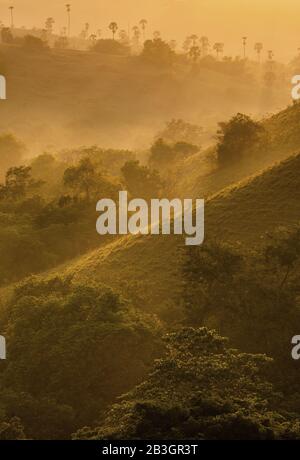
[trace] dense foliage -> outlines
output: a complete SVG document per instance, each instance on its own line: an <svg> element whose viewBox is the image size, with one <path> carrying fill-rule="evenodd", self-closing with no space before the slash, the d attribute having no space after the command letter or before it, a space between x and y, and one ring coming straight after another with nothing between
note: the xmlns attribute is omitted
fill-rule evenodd
<svg viewBox="0 0 300 460"><path fill-rule="evenodd" d="M84 428L76 434L74 438L105 439L241 439L269 439L299 437L299 422L294 424L274 408L274 404L280 407L280 396L274 392L270 383L265 379L263 372L269 361L265 356L246 354L228 348L225 339L205 328L184 328L178 332L170 334L166 337L167 347L167 354L157 362L153 371L145 382L123 397L120 403L115 404L106 416L100 427L94 429Z"/></svg>
<svg viewBox="0 0 300 460"><path fill-rule="evenodd" d="M16 287L11 299L0 317L0 329L4 333L9 345L9 360L1 362L0 373L1 398L0 409L0 438L7 436L7 431L17 424L10 419L17 415L27 437L40 438L66 438L77 428L97 420L105 408L117 396L128 390L144 377L155 356L160 352L159 325L155 319L148 315L135 311L115 293L108 288L87 283L81 284L72 283L69 279L56 277L41 281L37 278L32 278Z"/></svg>

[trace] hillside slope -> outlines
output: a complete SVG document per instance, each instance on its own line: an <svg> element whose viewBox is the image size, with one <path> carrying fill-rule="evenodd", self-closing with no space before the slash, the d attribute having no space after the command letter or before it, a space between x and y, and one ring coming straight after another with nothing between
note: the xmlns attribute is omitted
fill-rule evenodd
<svg viewBox="0 0 300 460"><path fill-rule="evenodd" d="M65 268L64 273L73 276L76 280L91 279L108 284L132 299L137 306L157 312L163 312L171 303L175 305L180 288L180 261L184 240L178 236L126 236L73 262ZM290 226L300 221L300 154L288 159L259 175L226 189L209 199L206 203L206 210L205 227L206 239L216 238L248 245L255 246L262 244L265 232L270 232L279 226Z"/></svg>
<svg viewBox="0 0 300 460"><path fill-rule="evenodd" d="M232 164L227 168L218 168L214 161L215 147L212 147L205 151L186 159L180 166L180 172L177 179L177 189L180 196L206 197L226 187L252 175L258 173L280 161L300 151L300 133L299 129L300 121L300 104L297 103L290 106L276 114L264 119L262 124L267 133L265 142L258 148L252 149L243 156L247 159L236 164Z"/></svg>

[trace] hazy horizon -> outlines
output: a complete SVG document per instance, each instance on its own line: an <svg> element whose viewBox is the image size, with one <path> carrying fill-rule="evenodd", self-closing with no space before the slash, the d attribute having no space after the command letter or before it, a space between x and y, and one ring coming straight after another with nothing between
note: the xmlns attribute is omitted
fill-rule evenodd
<svg viewBox="0 0 300 460"><path fill-rule="evenodd" d="M113 20L117 22L121 28L127 29L133 27L143 18L148 19L148 32L151 37L154 30L159 30L165 40L176 39L180 47L185 37L193 33L208 36L211 43L218 41L225 42L225 54L238 55L242 54L241 36L248 36L248 56L254 56L253 44L258 41L264 42L264 52L272 48L275 53L275 59L288 61L295 55L300 44L298 37L298 12L300 16L300 4L295 0L279 0L275 2L271 0L227 0L225 4L223 0L84 0L70 0L72 8L71 33L76 35L81 31L85 23L89 21L91 33L101 28L104 37L109 36L108 23ZM43 0L28 0L0 1L0 18L5 25L10 25L10 17L9 6L14 5L14 21L16 27L43 27L47 17L52 17L56 20L54 30L58 32L65 26L67 21L65 5L67 0L52 0L51 4Z"/></svg>

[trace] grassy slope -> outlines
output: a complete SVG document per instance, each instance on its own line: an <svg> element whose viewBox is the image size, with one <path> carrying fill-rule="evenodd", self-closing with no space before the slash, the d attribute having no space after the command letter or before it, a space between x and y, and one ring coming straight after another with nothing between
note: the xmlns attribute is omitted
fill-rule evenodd
<svg viewBox="0 0 300 460"><path fill-rule="evenodd" d="M214 153L214 147L187 159L181 166L181 174L178 174L178 178L177 187L179 195L185 196L202 197L206 197L220 190L245 178L262 171L266 168L272 166L275 162L280 161L300 151L300 132L299 128L300 120L300 104L294 104L286 109L264 120L263 125L268 134L268 143L259 150L250 153L249 157L255 155L252 161L231 165L230 168L216 169L213 161L207 161L207 157L212 157Z"/></svg>
<svg viewBox="0 0 300 460"><path fill-rule="evenodd" d="M180 288L180 257L184 241L181 237L167 236L127 236L72 263L65 269L65 273L73 276L77 279L94 279L115 287L125 295L133 299L138 306L153 311L160 312L166 308L170 302L176 302L176 298ZM206 238L219 238L230 241L239 241L243 244L257 245L261 243L265 232L274 230L277 226L297 223L300 219L300 155L290 158L259 175L226 189L209 199L206 204Z"/></svg>

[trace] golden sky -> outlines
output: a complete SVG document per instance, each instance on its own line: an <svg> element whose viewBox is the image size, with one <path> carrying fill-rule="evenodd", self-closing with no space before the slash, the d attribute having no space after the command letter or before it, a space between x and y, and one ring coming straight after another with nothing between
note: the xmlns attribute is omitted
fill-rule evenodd
<svg viewBox="0 0 300 460"><path fill-rule="evenodd" d="M241 36L247 36L249 41L249 53L253 51L253 45L255 41L263 41L266 49L273 49L278 59L287 59L293 56L300 46L300 0L67 0L0 0L0 19L7 24L9 20L8 6L15 5L15 26L43 26L46 17L53 16L56 21L56 29L60 30L66 23L65 4L69 2L72 6L72 31L78 34L85 22L89 22L92 30L103 29L103 35L108 35L107 25L112 20L117 21L121 28L126 29L135 25L142 17L149 21L149 35L154 30L159 30L166 39L175 39L181 42L186 35L193 33L200 35L207 35L212 43L219 41L225 42L225 53L236 55L241 53Z"/></svg>

